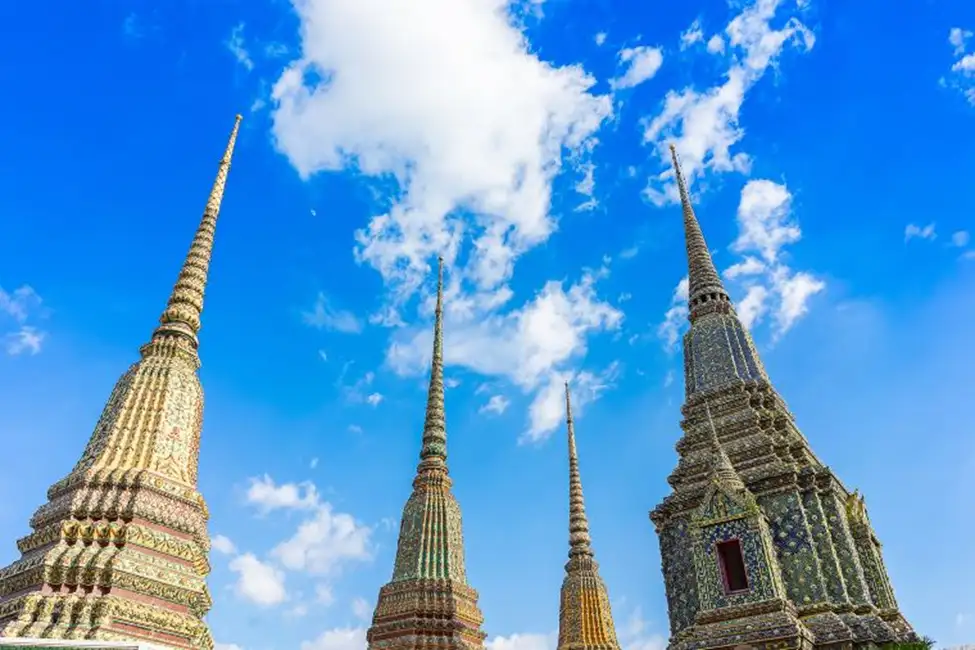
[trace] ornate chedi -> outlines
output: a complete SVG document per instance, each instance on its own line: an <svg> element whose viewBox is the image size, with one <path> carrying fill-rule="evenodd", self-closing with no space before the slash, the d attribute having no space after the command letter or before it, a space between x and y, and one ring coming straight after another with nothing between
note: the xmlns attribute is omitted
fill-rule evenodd
<svg viewBox="0 0 975 650"><path fill-rule="evenodd" d="M367 637L369 649L410 650L476 650L483 647L486 634L480 629L484 619L477 602L477 592L467 584L460 508L450 489L452 484L447 468L442 343L443 259L439 263L435 326L431 373L420 457L412 493L404 507L392 580L380 589L377 605Z"/></svg>
<svg viewBox="0 0 975 650"><path fill-rule="evenodd" d="M179 649L211 649L214 644L203 618L212 603L207 588L209 539L207 531L208 509L196 486L204 397L199 379L198 334L215 228L241 118L237 116L200 224L167 305L149 342L140 349L141 357L117 382L82 456L72 471L48 489L48 500L30 519L33 532L16 543L23 557L0 571L0 637L17 637L138 642Z"/></svg>
<svg viewBox="0 0 975 650"><path fill-rule="evenodd" d="M689 270L689 330L683 338L686 401L682 408L684 437L676 444L680 462L668 479L673 491L650 515L659 537L671 628L670 650L750 646L758 648L851 648L891 642L915 642L916 635L899 610L881 554L881 549L858 493L849 493L833 472L816 457L766 373L749 332L743 327L715 268L691 204L673 147L673 161L682 204Z"/></svg>
<svg viewBox="0 0 975 650"><path fill-rule="evenodd" d="M566 574L561 589L558 650L619 650L607 589L598 571L598 565L594 558L579 468L569 388L566 383L566 407L569 467L569 559L565 567Z"/></svg>

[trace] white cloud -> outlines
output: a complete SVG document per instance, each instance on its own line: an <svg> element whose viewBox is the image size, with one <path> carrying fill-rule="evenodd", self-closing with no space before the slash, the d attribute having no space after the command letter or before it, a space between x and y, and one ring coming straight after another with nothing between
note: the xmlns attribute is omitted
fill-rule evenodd
<svg viewBox="0 0 975 650"><path fill-rule="evenodd" d="M11 318L18 323L23 324L29 316L41 307L42 299L30 285L24 285L9 293L0 288L0 312Z"/></svg>
<svg viewBox="0 0 975 650"><path fill-rule="evenodd" d="M956 247L963 247L967 246L970 240L970 233L964 230L960 230L953 233L951 239L951 244Z"/></svg>
<svg viewBox="0 0 975 650"><path fill-rule="evenodd" d="M736 306L736 310L743 324L749 329L763 318L768 308L766 302L768 295L768 291L763 285L754 285L749 287L745 296Z"/></svg>
<svg viewBox="0 0 975 650"><path fill-rule="evenodd" d="M675 374L673 370L668 370L665 376L664 381L664 387L666 388L670 386L674 383L675 379Z"/></svg>
<svg viewBox="0 0 975 650"><path fill-rule="evenodd" d="M211 537L211 547L215 550L223 554L232 554L236 553L236 547L230 539L223 535L218 535Z"/></svg>
<svg viewBox="0 0 975 650"><path fill-rule="evenodd" d="M792 273L788 268L780 266L772 273L773 289L781 300L775 315L777 325L776 336L780 336L790 329L794 323L808 312L808 302L810 298L825 289L825 283L806 272Z"/></svg>
<svg viewBox="0 0 975 650"><path fill-rule="evenodd" d="M969 30L965 30L958 27L954 27L949 30L949 44L953 46L955 55L960 56L964 55L966 51L967 42L973 37L973 32Z"/></svg>
<svg viewBox="0 0 975 650"><path fill-rule="evenodd" d="M905 243L915 238L925 240L934 240L936 236L935 224L933 222L921 227L912 223L907 225L905 229L904 237Z"/></svg>
<svg viewBox="0 0 975 650"><path fill-rule="evenodd" d="M318 353L319 358L323 361L327 361L328 360L328 356L325 350L320 349L319 348Z"/></svg>
<svg viewBox="0 0 975 650"><path fill-rule="evenodd" d="M528 389L536 387L551 369L584 353L586 349L586 333L618 328L624 315L617 308L595 297L595 276L587 273L581 281L566 290L561 282L551 281L530 301L521 308L504 315L495 315L487 319L474 318L475 313L457 313L464 308L448 300L444 351L446 364L464 366L484 375L509 378L520 387ZM388 353L388 362L401 373L416 373L425 371L429 362L431 333L427 327L394 342Z"/></svg>
<svg viewBox="0 0 975 650"><path fill-rule="evenodd" d="M6 321L14 324L15 329L0 333L0 339L6 352L10 355L14 356L26 353L34 355L40 352L47 335L35 326L27 323L31 318L44 316L43 301L33 288L28 285L24 285L9 293L0 288L0 324Z"/></svg>
<svg viewBox="0 0 975 650"><path fill-rule="evenodd" d="M740 123L740 111L746 95L776 60L786 44L792 44L802 50L810 50L816 41L812 32L795 17L788 18L780 29L774 29L771 24L779 8L788 3L796 4L790 0L752 0L726 26L725 35L732 52L732 63L726 74L724 83L702 92L690 88L670 91L665 98L662 110L645 125L644 142L653 146L665 169L649 179L646 195L657 205L678 201L673 172L669 165L668 144L674 143L681 155L683 170L690 183L707 172L748 172L751 160L745 152L732 153L731 148L739 143L745 133ZM716 42L714 49L709 42L708 50L719 51Z"/></svg>
<svg viewBox="0 0 975 650"><path fill-rule="evenodd" d="M236 644L229 644L217 642L214 645L214 650L243 650L243 648Z"/></svg>
<svg viewBox="0 0 975 650"><path fill-rule="evenodd" d="M353 3L336 0L310 0L294 3L301 26L303 58L292 63L275 84L274 135L279 148L304 177L319 171L352 167L367 177L393 178L399 186L389 210L357 233L357 258L379 270L396 300L411 296L429 272L429 262L440 253L452 264L464 249L468 254L463 274L480 290L490 290L509 280L516 257L546 240L556 227L549 214L552 178L561 171L565 152L578 155L591 146L593 135L612 112L610 97L590 94L595 80L578 65L558 67L540 60L521 31L508 0L454 1L365 0Z"/></svg>
<svg viewBox="0 0 975 650"><path fill-rule="evenodd" d="M360 619L367 620L371 619L373 608L368 601L361 597L357 597L352 600L351 607L354 616Z"/></svg>
<svg viewBox="0 0 975 650"><path fill-rule="evenodd" d="M324 583L320 583L315 586L316 598L316 602L327 607L334 604L335 598L334 593L330 585Z"/></svg>
<svg viewBox="0 0 975 650"><path fill-rule="evenodd" d="M243 21L234 27L226 43L226 47L232 54L240 65L244 67L247 71L253 70L254 64L245 46L243 35L243 31L245 26Z"/></svg>
<svg viewBox="0 0 975 650"><path fill-rule="evenodd" d="M331 503L321 502L316 508L313 516L300 524L298 529L291 538L277 545L271 555L289 570L306 572L317 575L329 575L337 571L341 565L350 561L363 561L371 559L371 528L361 524L350 514L335 512Z"/></svg>
<svg viewBox="0 0 975 650"><path fill-rule="evenodd" d="M370 389L375 379L375 374L372 370L366 372L351 384L346 384L345 380L349 370L354 362L349 361L344 364L339 378L336 384L343 394L345 399L348 403L355 404L365 403L374 407L378 405L384 398L382 394Z"/></svg>
<svg viewBox="0 0 975 650"><path fill-rule="evenodd" d="M594 36L594 40L597 46L602 46L605 42L608 35L604 32L599 32Z"/></svg>
<svg viewBox="0 0 975 650"><path fill-rule="evenodd" d="M635 257L639 254L640 248L637 244L621 251L619 254L619 258L624 260L631 259Z"/></svg>
<svg viewBox="0 0 975 650"><path fill-rule="evenodd" d="M632 48L625 48L619 52L618 56L620 65L624 68L623 74L609 81L611 87L617 90L632 88L654 77L662 65L663 61L663 54L662 49L648 46L637 46Z"/></svg>
<svg viewBox="0 0 975 650"><path fill-rule="evenodd" d="M664 320L658 328L657 335L666 342L667 349L671 351L675 350L680 336L680 332L688 316L688 303L689 280L686 276L679 281L672 295L670 306L665 314Z"/></svg>
<svg viewBox="0 0 975 650"><path fill-rule="evenodd" d="M520 10L506 0L453 1L365 0L355 3L330 0L293 2L300 22L302 58L289 65L273 88L273 131L277 145L304 178L320 171L352 169L381 188L385 208L356 233L355 259L376 268L386 284L385 302L369 320L394 328L387 361L396 369L420 370L429 353L429 331L404 326L403 313L421 293L420 314L430 310L429 294L421 290L430 278L435 257L442 253L449 269L446 362L512 381L526 393L535 390L552 371L584 355L587 335L618 325L621 313L596 298L589 281L564 289L557 281L544 284L538 297L518 309L507 306L513 294L508 285L520 256L547 241L556 228L551 210L553 180L568 169L579 176L579 189L591 199L590 164L598 130L612 115L612 97L590 92L596 80L579 65L560 66L540 60L521 30ZM497 343L502 352L483 353Z"/></svg>
<svg viewBox="0 0 975 650"><path fill-rule="evenodd" d="M620 644L623 650L664 650L667 646L667 639L664 635L650 631L648 622L643 618L641 608L635 607L628 618L623 619L623 623L617 629Z"/></svg>
<svg viewBox="0 0 975 650"><path fill-rule="evenodd" d="M238 595L255 604L266 607L280 604L286 600L285 580L283 572L268 564L261 561L250 553L245 553L234 558L229 565L230 570L239 575L234 589Z"/></svg>
<svg viewBox="0 0 975 650"><path fill-rule="evenodd" d="M246 494L247 503L257 506L263 515L279 509L292 510L311 510L319 506L320 500L316 487L311 483L285 483L281 485L276 485L273 479L266 474L262 478L250 478L250 485Z"/></svg>
<svg viewBox="0 0 975 650"><path fill-rule="evenodd" d="M311 311L302 312L302 318L305 324L319 329L332 330L344 333L359 333L362 329L362 322L350 311L334 309L330 304L329 300L324 293L319 293Z"/></svg>
<svg viewBox="0 0 975 650"><path fill-rule="evenodd" d="M444 379L444 384L445 388L450 389L458 387L461 383L461 381L455 378L448 377Z"/></svg>
<svg viewBox="0 0 975 650"><path fill-rule="evenodd" d="M579 168L582 175L574 187L575 191L587 199L575 208L576 211L589 211L595 209L598 205L598 200L594 197L595 187L595 165L590 162L580 163Z"/></svg>
<svg viewBox="0 0 975 650"><path fill-rule="evenodd" d="M485 644L487 650L554 650L557 646L557 633L552 633L548 634L526 633L518 633L507 636L497 636L487 640Z"/></svg>
<svg viewBox="0 0 975 650"><path fill-rule="evenodd" d="M491 413L499 415L504 413L507 408L510 404L510 401L504 395L494 395L479 409L479 413Z"/></svg>
<svg viewBox="0 0 975 650"><path fill-rule="evenodd" d="M797 242L801 237L801 229L790 219L791 195L786 186L767 180L753 180L748 182L742 192L738 212L739 235L731 247L735 252L758 251L768 264L776 263L780 249L784 246Z"/></svg>
<svg viewBox="0 0 975 650"><path fill-rule="evenodd" d="M701 42L704 38L704 33L699 20L695 20L680 36L680 49L683 50L688 48L696 43Z"/></svg>
<svg viewBox="0 0 975 650"><path fill-rule="evenodd" d="M742 261L734 264L723 271L722 274L726 279L731 280L745 276L755 275L765 271L766 266L762 261L755 257L751 256L746 256Z"/></svg>
<svg viewBox="0 0 975 650"><path fill-rule="evenodd" d="M325 631L315 639L311 641L305 641L300 644L300 650L365 650L367 646L365 628L338 628Z"/></svg>
<svg viewBox="0 0 975 650"><path fill-rule="evenodd" d="M554 429L564 422L565 417L564 386L569 382L572 393L574 416L581 416L588 404L596 400L606 390L612 387L619 374L619 363L614 361L605 369L597 374L588 371L576 372L567 371L563 372L554 371L549 376L547 381L539 391L529 408L529 426L519 439L519 443L538 443L546 440Z"/></svg>
<svg viewBox="0 0 975 650"><path fill-rule="evenodd" d="M706 50L711 54L716 54L723 53L725 49L725 41L719 34L715 34L707 41Z"/></svg>
<svg viewBox="0 0 975 650"><path fill-rule="evenodd" d="M363 430L361 426L354 424L352 424L348 426L348 430L350 433L357 434L362 434Z"/></svg>
<svg viewBox="0 0 975 650"><path fill-rule="evenodd" d="M313 470L316 469L319 463L319 458L317 457L313 457L310 462L309 464L309 468Z"/></svg>
<svg viewBox="0 0 975 650"><path fill-rule="evenodd" d="M42 344L46 337L46 333L38 330L34 326L23 325L18 330L6 333L3 338L7 353L12 356L16 356L26 352L31 355L35 355L41 351Z"/></svg>
<svg viewBox="0 0 975 650"><path fill-rule="evenodd" d="M975 52L970 52L968 44L973 35L973 31L955 27L950 29L948 40L953 49L953 53L958 58L951 67L951 74L947 77L941 79L942 85L953 87L961 92L974 107L975 105Z"/></svg>
<svg viewBox="0 0 975 650"><path fill-rule="evenodd" d="M975 74L975 53L967 54L952 65L952 72L959 72L968 76Z"/></svg>
<svg viewBox="0 0 975 650"><path fill-rule="evenodd" d="M742 191L737 216L739 235L730 248L746 256L744 261L732 267L738 269L738 277L743 278L747 292L745 298L736 306L741 310L740 315L748 328L757 325L770 310L774 318L773 338L780 338L807 312L809 299L825 289L825 282L804 271L796 272L783 261L781 253L784 247L799 241L802 235L799 223L791 213L792 195L785 185L762 179L748 181ZM763 274L744 274L740 271L748 266L756 268L755 262L749 262L749 253L757 254L764 269Z"/></svg>
<svg viewBox="0 0 975 650"><path fill-rule="evenodd" d="M449 290L446 300L444 356L447 365L459 365L484 375L508 379L526 393L536 392L558 375L570 373L567 367L586 353L588 334L618 328L624 316L620 310L596 297L594 285L599 272L587 272L580 281L566 290L561 282L551 281L528 303L503 315L485 315L460 299L452 298ZM399 374L418 374L426 371L429 361L432 334L428 326L415 330L402 330L387 351L387 361ZM550 432L538 428L544 422L558 423L531 415L541 408L533 402L529 415L531 437L543 438ZM537 393L535 400L543 399Z"/></svg>

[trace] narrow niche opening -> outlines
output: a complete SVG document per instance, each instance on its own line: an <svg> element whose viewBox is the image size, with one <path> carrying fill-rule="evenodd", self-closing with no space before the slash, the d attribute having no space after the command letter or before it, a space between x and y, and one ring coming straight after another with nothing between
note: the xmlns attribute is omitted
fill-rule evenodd
<svg viewBox="0 0 975 650"><path fill-rule="evenodd" d="M722 576L726 593L734 593L748 590L747 574L740 540L733 539L717 543L717 554L720 571Z"/></svg>

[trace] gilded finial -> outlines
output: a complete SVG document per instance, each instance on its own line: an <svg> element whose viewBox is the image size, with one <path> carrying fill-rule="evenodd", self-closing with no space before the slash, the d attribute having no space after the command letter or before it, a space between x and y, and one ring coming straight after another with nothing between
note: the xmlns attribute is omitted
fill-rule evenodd
<svg viewBox="0 0 975 650"><path fill-rule="evenodd" d="M446 471L446 444L444 378L443 359L443 289L444 261L442 256L438 256L438 275L431 371L421 453L421 461L418 470L419 475L430 469L441 469Z"/></svg>
<svg viewBox="0 0 975 650"><path fill-rule="evenodd" d="M565 382L565 394L569 463L569 520L570 546L569 555L570 559L575 556L592 556L591 540L588 521L586 513L575 437L574 424L572 416L570 391L568 382Z"/></svg>
<svg viewBox="0 0 975 650"><path fill-rule="evenodd" d="M198 345L198 334L201 327L201 317L210 261L212 253L216 224L225 189L241 118L237 115L227 146L218 166L218 172L207 201L201 221L167 304L152 339L171 334L179 335L189 340L195 350Z"/></svg>

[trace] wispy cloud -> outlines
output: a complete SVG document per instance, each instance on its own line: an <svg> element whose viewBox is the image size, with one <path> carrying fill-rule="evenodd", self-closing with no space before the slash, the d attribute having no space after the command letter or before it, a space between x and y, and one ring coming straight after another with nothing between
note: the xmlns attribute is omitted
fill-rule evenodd
<svg viewBox="0 0 975 650"><path fill-rule="evenodd" d="M225 44L227 48L237 61L245 70L250 71L254 69L254 63L248 51L245 46L244 35L243 35L245 24L242 22L236 25L232 30Z"/></svg>
<svg viewBox="0 0 975 650"><path fill-rule="evenodd" d="M908 242L913 239L928 240L934 240L937 236L935 228L935 223L932 222L922 227L912 223L908 224L905 228L904 235L904 241Z"/></svg>
<svg viewBox="0 0 975 650"><path fill-rule="evenodd" d="M30 285L24 285L9 293L0 288L0 338L8 355L15 356L23 354L35 355L39 353L48 334L29 321L46 316L42 299Z"/></svg>
<svg viewBox="0 0 975 650"><path fill-rule="evenodd" d="M741 108L748 93L776 61L787 44L803 51L809 51L815 44L814 34L796 17L790 18L781 29L771 28L771 22L782 8L789 6L799 8L794 0L752 0L729 22L724 31L725 39L708 43L708 50L714 52L723 51L727 40L731 62L722 84L700 92L692 88L668 91L661 111L646 122L643 141L652 147L665 168L650 178L646 192L648 198L657 205L678 201L673 172L669 166L668 144L674 143L681 155L684 173L691 182L707 173L748 172L752 161L747 153L731 151L745 136L739 120Z"/></svg>
<svg viewBox="0 0 975 650"><path fill-rule="evenodd" d="M362 331L362 322L350 311L337 309L332 306L327 296L323 293L319 293L311 310L302 312L302 318L304 323L312 327L319 329L337 331L343 333L355 334Z"/></svg>
<svg viewBox="0 0 975 650"><path fill-rule="evenodd" d="M609 85L616 90L629 89L641 84L654 77L663 64L663 52L661 48L646 46L637 46L621 50L618 55L619 63L623 70L621 75L611 80Z"/></svg>

